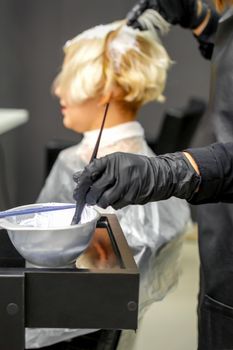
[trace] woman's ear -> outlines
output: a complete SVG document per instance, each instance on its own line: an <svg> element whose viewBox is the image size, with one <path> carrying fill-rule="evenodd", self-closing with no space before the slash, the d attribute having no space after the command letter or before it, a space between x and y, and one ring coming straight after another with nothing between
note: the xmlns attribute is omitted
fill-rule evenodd
<svg viewBox="0 0 233 350"><path fill-rule="evenodd" d="M106 104L111 102L112 101L116 101L120 102L124 101L125 94L123 90L118 86L116 85L112 87L110 91L105 94L104 96L100 97L98 105L101 106L105 105Z"/></svg>
<svg viewBox="0 0 233 350"><path fill-rule="evenodd" d="M100 105L100 107L107 104L108 103L109 103L112 97L112 93L113 95L112 91L110 92L109 92L103 96L100 97L98 104L99 107Z"/></svg>

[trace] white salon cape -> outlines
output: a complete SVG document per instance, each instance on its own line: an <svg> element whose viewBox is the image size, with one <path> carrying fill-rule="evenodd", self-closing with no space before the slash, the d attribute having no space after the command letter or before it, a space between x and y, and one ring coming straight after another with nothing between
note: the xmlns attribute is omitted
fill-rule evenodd
<svg viewBox="0 0 233 350"><path fill-rule="evenodd" d="M131 205L116 211L109 207L106 211L116 214L128 243L132 250L136 262L140 271L139 322L147 307L152 303L161 300L176 283L179 275L179 256L182 244L182 238L190 218L189 207L185 201L175 198L164 201L142 205ZM59 155L52 169L40 194L38 202L74 202L73 193L75 186L73 179L73 173L83 169L89 162L98 134L98 130L85 133L82 141L78 144L62 151ZM98 153L98 157L118 151L153 156L154 154L145 142L144 131L140 124L135 121L126 123L110 128L104 129ZM54 329L26 329L26 348L38 348L67 340L94 330ZM135 331L123 331L119 344L118 349L128 350L132 348L135 336Z"/></svg>

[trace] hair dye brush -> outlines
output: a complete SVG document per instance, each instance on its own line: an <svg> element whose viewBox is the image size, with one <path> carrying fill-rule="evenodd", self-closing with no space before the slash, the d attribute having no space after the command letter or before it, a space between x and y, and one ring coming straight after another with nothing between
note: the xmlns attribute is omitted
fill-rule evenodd
<svg viewBox="0 0 233 350"><path fill-rule="evenodd" d="M74 225L79 223L81 218L82 212L86 203L85 201L86 197L86 195L92 183L90 179L86 177L86 181L85 186L82 186L83 191L80 193L78 201L76 203L76 208L74 216L72 220L71 225ZM109 103L106 104L106 105L104 114L101 126L97 140L89 163L90 164L97 156L99 146L101 137L105 122L109 106Z"/></svg>

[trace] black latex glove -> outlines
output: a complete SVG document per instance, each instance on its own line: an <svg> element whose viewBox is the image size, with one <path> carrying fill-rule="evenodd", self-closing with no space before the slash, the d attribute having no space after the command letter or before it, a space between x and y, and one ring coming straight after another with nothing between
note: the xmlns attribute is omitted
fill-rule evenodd
<svg viewBox="0 0 233 350"><path fill-rule="evenodd" d="M148 202L162 200L174 196L181 198L188 199L192 197L200 182L200 178L184 155L180 152L160 156L150 157L125 153L114 153L105 157L95 160L85 168L83 172L74 175L74 180L78 183L74 193L74 199L78 202L79 195L82 194L87 182L92 183L86 197L86 203L92 205L96 204L104 209L110 205L114 208L118 209L131 204L144 204Z"/></svg>
<svg viewBox="0 0 233 350"><path fill-rule="evenodd" d="M200 14L198 14L198 0L141 0L127 15L128 22L127 23L128 25L136 28L140 28L140 25L137 21L138 17L147 9L153 9L160 13L161 16L168 22L172 24L178 24L185 28L189 28L194 29L198 27L202 22L207 14L208 6L200 0L202 4L202 10Z"/></svg>

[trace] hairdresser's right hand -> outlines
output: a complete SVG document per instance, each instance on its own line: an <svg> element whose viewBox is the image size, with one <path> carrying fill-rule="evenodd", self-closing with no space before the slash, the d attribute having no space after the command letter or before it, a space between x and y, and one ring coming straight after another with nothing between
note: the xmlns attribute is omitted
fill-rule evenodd
<svg viewBox="0 0 233 350"><path fill-rule="evenodd" d="M116 209L122 208L130 204L144 204L153 201L163 200L174 196L190 200L198 186L200 181L200 177L182 152L177 152L159 156L151 157L125 153L114 153L99 159L95 159L92 163L85 167L83 172L74 174L74 179L77 184L74 194L74 198L77 202L79 197L83 192L83 188L86 189L85 184L89 181L90 187L86 194L86 203L90 205L97 205L103 208L110 206Z"/></svg>
<svg viewBox="0 0 233 350"><path fill-rule="evenodd" d="M138 19L145 11L149 9L153 9L160 13L161 16L168 22L172 24L178 24L185 28L189 28L194 29L198 27L202 22L206 16L209 7L200 0L141 0L127 15L128 22L126 23L130 26L141 29L139 24Z"/></svg>

